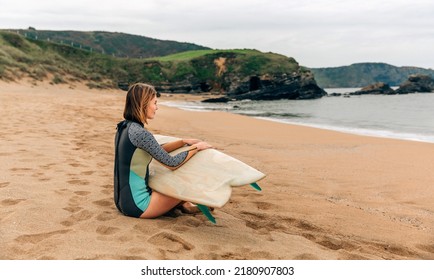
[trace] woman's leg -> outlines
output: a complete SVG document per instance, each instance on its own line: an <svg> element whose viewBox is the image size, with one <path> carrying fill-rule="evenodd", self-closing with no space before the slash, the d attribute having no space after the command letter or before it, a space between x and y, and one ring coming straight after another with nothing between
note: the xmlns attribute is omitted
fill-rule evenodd
<svg viewBox="0 0 434 280"><path fill-rule="evenodd" d="M167 196L158 192L154 191L153 190L151 197L150 203L148 207L145 211L140 217L141 218L155 218L160 216L164 214L176 206L181 202L181 200Z"/></svg>

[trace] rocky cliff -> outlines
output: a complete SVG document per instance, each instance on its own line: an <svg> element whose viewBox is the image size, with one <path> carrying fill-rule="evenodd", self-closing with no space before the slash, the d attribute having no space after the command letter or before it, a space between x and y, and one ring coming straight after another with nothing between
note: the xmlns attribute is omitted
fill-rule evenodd
<svg viewBox="0 0 434 280"><path fill-rule="evenodd" d="M177 65L173 64L172 71L178 80L169 80L157 85L157 89L163 92L182 93L197 93L208 92L227 96L217 100L210 98L209 102L247 99L256 100L301 99L311 99L323 97L327 93L317 85L312 72L299 66L295 60L281 55L251 51L232 51L213 53L194 58L189 62L182 61L183 69L191 69L183 76L178 75Z"/></svg>
<svg viewBox="0 0 434 280"><path fill-rule="evenodd" d="M257 100L295 99L311 99L320 98L327 94L324 90L318 87L311 72L305 72L303 73L298 73L274 75L254 76L247 77L241 82L231 91L227 93L228 98L238 100L246 99Z"/></svg>
<svg viewBox="0 0 434 280"><path fill-rule="evenodd" d="M117 86L123 89L136 82L144 82L152 84L161 92L186 93L206 93L227 94L228 98L241 99L279 99L283 98L296 99L318 98L325 94L316 84L311 72L298 64L293 58L273 53L265 53L255 50L198 50L178 53L167 56L144 59L131 59L119 58L62 44L33 39L11 32L0 31L0 53L5 54L0 62L0 80L12 80L30 78L39 81L50 78L52 83L65 83L81 81L95 88L108 88Z"/></svg>

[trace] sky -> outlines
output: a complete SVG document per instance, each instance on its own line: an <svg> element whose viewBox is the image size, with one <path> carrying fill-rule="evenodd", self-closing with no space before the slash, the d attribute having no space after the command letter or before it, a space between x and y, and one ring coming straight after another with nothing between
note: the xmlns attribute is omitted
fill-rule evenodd
<svg viewBox="0 0 434 280"><path fill-rule="evenodd" d="M363 62L381 62L399 66L413 66L434 69L434 1L430 0L271 0L138 0L108 0L102 1L80 0L69 1L55 0L0 0L0 29L24 29L31 27L41 30L63 30L120 32L159 39L193 43L215 49L254 49L264 52L272 52L295 58L302 65L308 67L334 67Z"/></svg>

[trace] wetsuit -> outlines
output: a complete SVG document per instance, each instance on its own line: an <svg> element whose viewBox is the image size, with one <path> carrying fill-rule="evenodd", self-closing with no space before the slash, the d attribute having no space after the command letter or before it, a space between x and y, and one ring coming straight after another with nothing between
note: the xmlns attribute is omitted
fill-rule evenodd
<svg viewBox="0 0 434 280"><path fill-rule="evenodd" d="M143 125L135 122L124 120L117 125L117 131L115 139L114 189L114 197L115 203L119 211L128 216L139 217L147 208L150 202L152 190L148 185L149 169L149 165L153 157L154 159L168 166L175 167L180 165L187 159L188 151L172 156L162 148L151 133L145 129Z"/></svg>

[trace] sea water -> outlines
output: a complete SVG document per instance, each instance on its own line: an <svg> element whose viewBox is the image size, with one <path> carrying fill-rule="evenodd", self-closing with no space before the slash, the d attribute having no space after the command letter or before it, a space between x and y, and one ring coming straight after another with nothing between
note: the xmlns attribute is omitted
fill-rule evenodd
<svg viewBox="0 0 434 280"><path fill-rule="evenodd" d="M223 111L286 123L303 125L356 134L428 142L434 143L434 93L415 93L400 95L376 95L326 96L320 99L306 100L291 100L257 101L246 100L223 103L185 102L166 102L162 104L187 110L210 111ZM324 89L329 93L340 93L353 92L359 88L351 89L339 88L341 89Z"/></svg>

